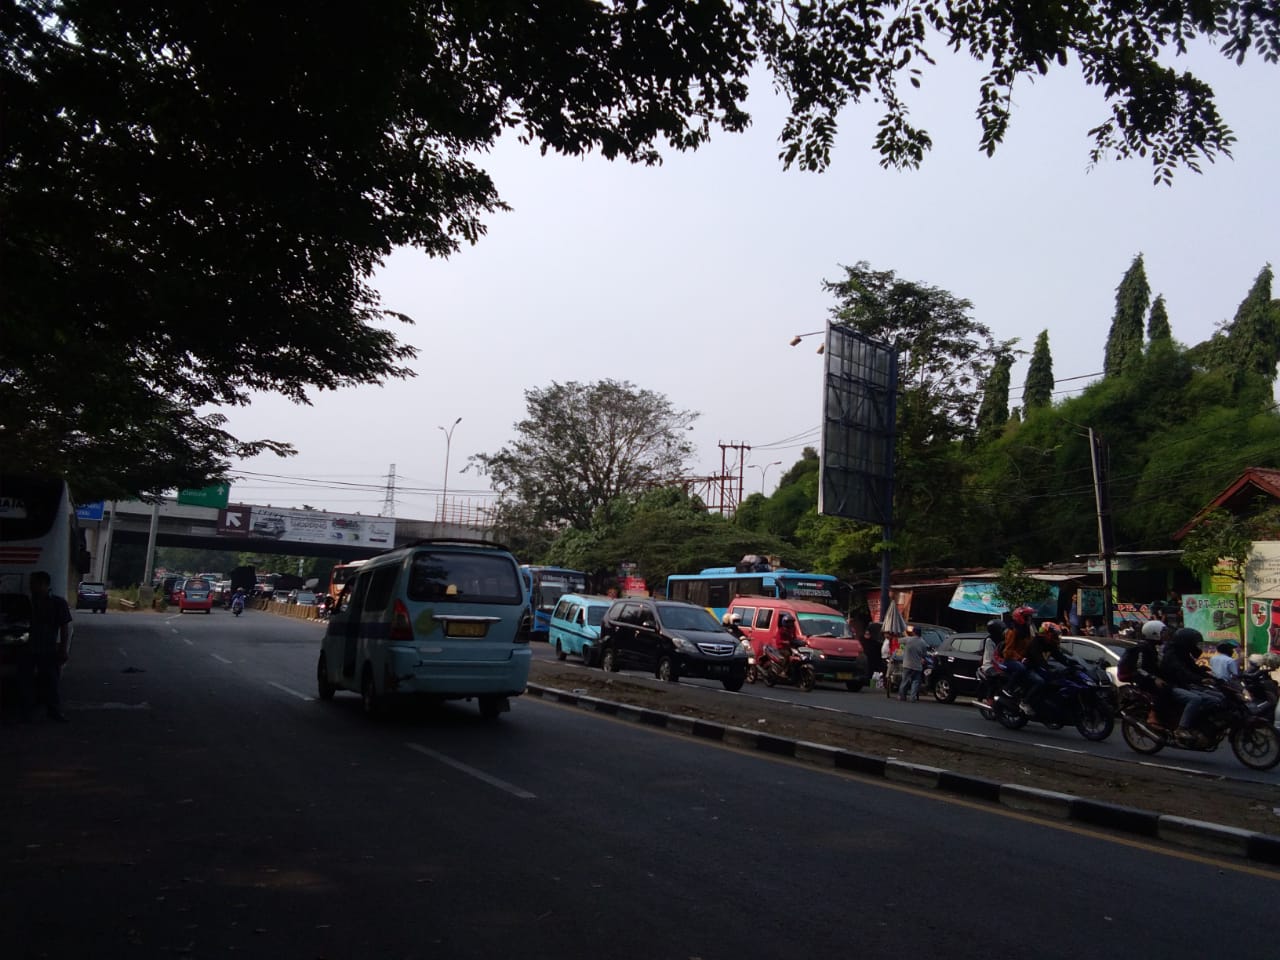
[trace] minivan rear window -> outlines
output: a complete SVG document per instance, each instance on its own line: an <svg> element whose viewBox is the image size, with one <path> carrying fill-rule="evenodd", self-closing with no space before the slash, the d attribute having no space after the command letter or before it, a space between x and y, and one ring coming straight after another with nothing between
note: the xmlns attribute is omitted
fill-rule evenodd
<svg viewBox="0 0 1280 960"><path fill-rule="evenodd" d="M524 600L518 569L510 559L501 555L421 551L414 555L407 592L409 599L418 602L457 602L519 604Z"/></svg>

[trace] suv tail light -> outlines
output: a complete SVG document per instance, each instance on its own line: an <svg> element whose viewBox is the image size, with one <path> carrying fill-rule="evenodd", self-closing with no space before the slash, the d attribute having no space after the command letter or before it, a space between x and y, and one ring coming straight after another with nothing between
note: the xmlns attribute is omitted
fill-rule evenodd
<svg viewBox="0 0 1280 960"><path fill-rule="evenodd" d="M413 640L413 631L412 626L407 608L401 600L397 599L394 604L389 633L390 641L404 642Z"/></svg>

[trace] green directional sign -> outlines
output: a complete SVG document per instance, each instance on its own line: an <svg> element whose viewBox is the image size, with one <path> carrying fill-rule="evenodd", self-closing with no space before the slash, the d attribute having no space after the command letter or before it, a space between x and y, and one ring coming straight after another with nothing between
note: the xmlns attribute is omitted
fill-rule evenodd
<svg viewBox="0 0 1280 960"><path fill-rule="evenodd" d="M222 483L203 488L179 491L177 501L180 504L224 509L228 506L230 483Z"/></svg>

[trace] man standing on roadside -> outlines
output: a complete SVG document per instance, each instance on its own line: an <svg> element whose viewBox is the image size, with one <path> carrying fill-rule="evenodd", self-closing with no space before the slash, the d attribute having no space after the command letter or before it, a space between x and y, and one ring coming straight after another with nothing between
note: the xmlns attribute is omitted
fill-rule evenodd
<svg viewBox="0 0 1280 960"><path fill-rule="evenodd" d="M923 676L925 645L923 638L916 632L914 626L908 625L901 646L903 661L903 678L899 696L900 700L918 701L920 688Z"/></svg>
<svg viewBox="0 0 1280 960"><path fill-rule="evenodd" d="M61 668L68 658L71 616L66 600L51 593L51 578L47 572L35 571L30 576L31 612L28 644L19 661L19 685L22 692L23 719L29 719L39 693L42 697L49 718L63 723L67 719L61 709L59 686Z"/></svg>

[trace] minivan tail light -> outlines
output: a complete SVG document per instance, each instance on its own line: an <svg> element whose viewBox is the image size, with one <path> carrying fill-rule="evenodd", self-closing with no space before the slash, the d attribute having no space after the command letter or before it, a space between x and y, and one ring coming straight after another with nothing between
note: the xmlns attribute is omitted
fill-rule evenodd
<svg viewBox="0 0 1280 960"><path fill-rule="evenodd" d="M401 600L397 599L394 604L389 634L389 640L394 641L413 641L413 629L407 608Z"/></svg>

